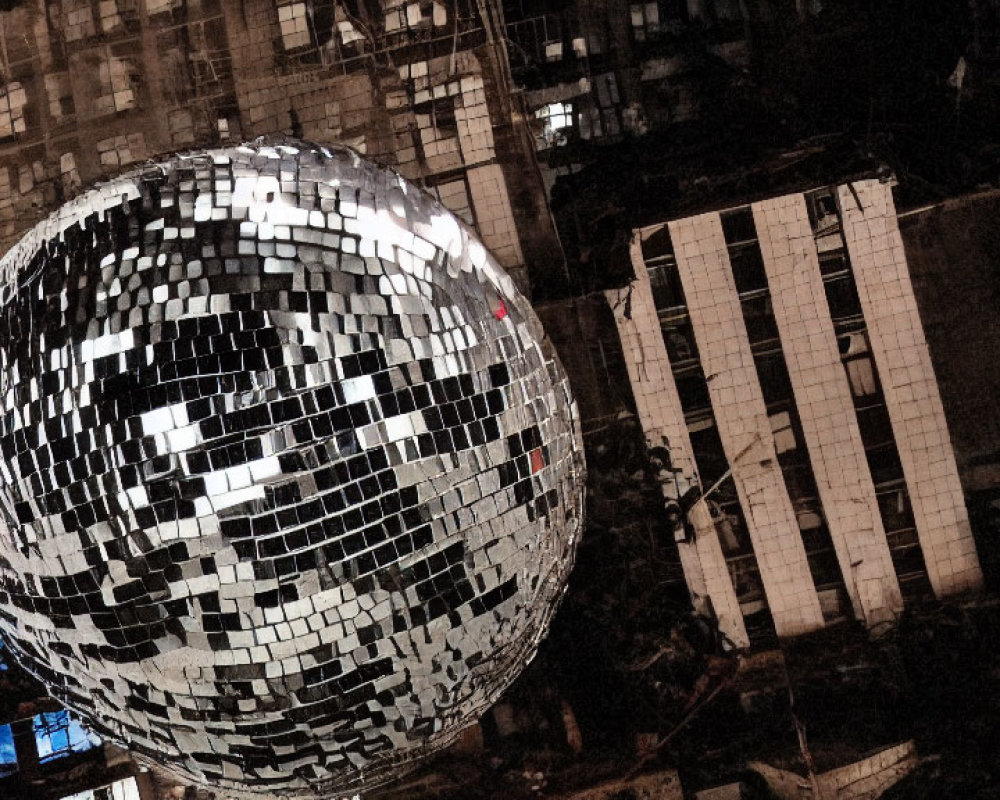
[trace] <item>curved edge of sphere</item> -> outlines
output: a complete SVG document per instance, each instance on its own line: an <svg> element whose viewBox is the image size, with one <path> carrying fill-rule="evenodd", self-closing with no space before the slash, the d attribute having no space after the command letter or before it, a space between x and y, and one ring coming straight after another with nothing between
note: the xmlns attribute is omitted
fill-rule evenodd
<svg viewBox="0 0 1000 800"><path fill-rule="evenodd" d="M469 228L426 193L345 148L266 138L238 147L176 155L88 189L30 230L0 261L0 636L20 662L92 728L182 779L239 796L325 797L385 783L449 743L491 705L533 657L565 587L582 526L584 466L579 420L566 376L530 305Z"/></svg>

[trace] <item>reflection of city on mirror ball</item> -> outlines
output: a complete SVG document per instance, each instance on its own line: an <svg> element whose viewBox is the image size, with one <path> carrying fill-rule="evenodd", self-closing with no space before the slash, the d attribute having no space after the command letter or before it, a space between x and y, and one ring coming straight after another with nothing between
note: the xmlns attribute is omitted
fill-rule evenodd
<svg viewBox="0 0 1000 800"><path fill-rule="evenodd" d="M509 684L536 647L568 574L581 518L582 458L574 410L565 379L528 305L481 245L432 198L345 150L330 151L291 141L181 156L90 190L30 233L3 261L16 275L5 294L3 367L8 380L1 441L7 523L4 634L14 655L96 730L191 779L240 791L326 792L385 781L413 759L445 745Z"/></svg>

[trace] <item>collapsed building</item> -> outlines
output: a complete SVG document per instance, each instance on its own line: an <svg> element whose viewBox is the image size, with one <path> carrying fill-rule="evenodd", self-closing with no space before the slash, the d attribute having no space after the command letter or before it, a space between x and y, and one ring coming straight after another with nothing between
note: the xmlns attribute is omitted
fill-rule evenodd
<svg viewBox="0 0 1000 800"><path fill-rule="evenodd" d="M982 576L943 408L907 267L889 184L868 180L679 220L638 231L633 249L637 278L627 289L608 292L623 339L638 410L649 446L666 446L676 464L663 489L678 500L680 486L700 481L713 508L694 515L694 533L679 544L688 587L710 601L723 631L740 647L748 646L747 620L780 637L801 634L848 615L873 628L892 622L902 610L904 596L931 592L940 598L981 588ZM731 488L711 500L711 489L731 477Z"/></svg>

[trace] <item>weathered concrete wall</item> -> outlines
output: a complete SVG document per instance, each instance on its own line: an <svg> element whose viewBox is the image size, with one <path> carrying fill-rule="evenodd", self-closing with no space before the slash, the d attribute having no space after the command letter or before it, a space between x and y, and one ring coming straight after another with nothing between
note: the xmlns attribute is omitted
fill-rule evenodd
<svg viewBox="0 0 1000 800"><path fill-rule="evenodd" d="M824 291L815 240L803 195L791 195L755 204L753 208L776 320L798 411L824 513L856 617L870 627L893 620L904 605L893 566L858 423L853 408L851 390L839 354L834 326Z"/></svg>
<svg viewBox="0 0 1000 800"><path fill-rule="evenodd" d="M795 636L823 627L824 621L795 514L780 467L763 393L758 380L719 213L709 213L668 223L701 363L707 377L713 412L753 544L769 606L778 636Z"/></svg>
<svg viewBox="0 0 1000 800"><path fill-rule="evenodd" d="M866 180L838 187L843 229L872 350L903 471L930 582L937 597L980 588L982 575L939 389L921 321L895 212L891 187L879 180Z"/></svg>

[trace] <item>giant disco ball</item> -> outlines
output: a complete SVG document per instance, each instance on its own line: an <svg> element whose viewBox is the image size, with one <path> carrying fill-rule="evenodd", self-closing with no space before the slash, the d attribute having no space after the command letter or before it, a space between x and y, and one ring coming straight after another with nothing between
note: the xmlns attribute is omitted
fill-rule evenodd
<svg viewBox="0 0 1000 800"><path fill-rule="evenodd" d="M243 147L179 155L90 189L34 228L0 262L0 636L16 658L92 728L180 778L234 795L323 796L383 783L449 742L492 703L532 657L565 585L581 526L583 461L577 416L566 379L531 309L479 241L434 199L346 150L268 139Z"/></svg>

